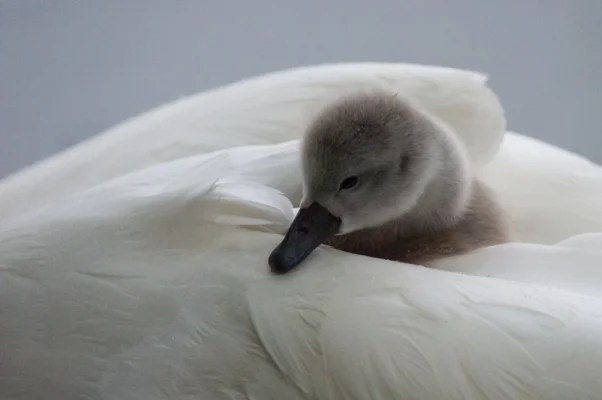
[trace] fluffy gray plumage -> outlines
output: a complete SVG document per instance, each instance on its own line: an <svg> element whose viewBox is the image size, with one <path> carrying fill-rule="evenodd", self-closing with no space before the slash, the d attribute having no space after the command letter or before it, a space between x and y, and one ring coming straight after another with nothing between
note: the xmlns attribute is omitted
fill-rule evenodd
<svg viewBox="0 0 602 400"><path fill-rule="evenodd" d="M335 102L322 111L309 127L302 143L302 165L304 180L302 208L316 201L342 220L338 236L329 239L326 243L341 250L375 257L415 263L426 263L439 257L461 253L506 241L506 228L503 213L491 192L473 176L464 148L455 135L437 121L398 95L381 91L371 91L349 95Z"/></svg>

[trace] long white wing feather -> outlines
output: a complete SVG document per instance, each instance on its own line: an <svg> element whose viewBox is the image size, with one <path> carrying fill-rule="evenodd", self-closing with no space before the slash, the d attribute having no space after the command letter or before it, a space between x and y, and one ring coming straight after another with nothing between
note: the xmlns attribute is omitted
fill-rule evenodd
<svg viewBox="0 0 602 400"><path fill-rule="evenodd" d="M494 190L510 217L513 241L552 244L574 235L591 232L602 232L602 167L591 162L577 155L531 138L513 133L507 133L497 156L485 168L483 172L484 179Z"/></svg>
<svg viewBox="0 0 602 400"><path fill-rule="evenodd" d="M536 284L542 286L555 287L579 294L602 297L602 233L596 233L577 236L553 246L522 243L513 243L496 246L479 250L470 254L438 260L433 266L439 270L455 271L477 276L493 277Z"/></svg>
<svg viewBox="0 0 602 400"><path fill-rule="evenodd" d="M62 196L111 179L123 174L158 163L235 146L274 144L299 138L311 118L328 102L348 91L369 87L380 87L405 94L456 131L467 146L474 163L482 164L495 154L505 129L503 110L495 95L486 85L486 76L468 71L407 64L368 63L351 63L308 67L274 73L250 79L180 100L144 114L4 180L0 185L0 221L25 210L34 208Z"/></svg>

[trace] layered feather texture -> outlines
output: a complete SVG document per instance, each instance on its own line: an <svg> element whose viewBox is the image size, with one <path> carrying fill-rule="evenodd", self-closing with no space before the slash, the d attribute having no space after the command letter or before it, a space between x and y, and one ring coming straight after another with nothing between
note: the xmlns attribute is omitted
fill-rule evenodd
<svg viewBox="0 0 602 400"><path fill-rule="evenodd" d="M602 387L598 369L601 362L602 306L602 192L600 167L562 150L513 133L504 135L503 111L481 75L466 71L399 64L347 64L299 69L256 78L185 99L140 117L0 183L0 395L1 399L173 400L206 399L350 400L354 399L531 400L601 399ZM513 236L519 241L440 261L436 269L366 258L322 247L297 272L286 276L271 276L266 259L292 220L300 194L297 139L306 121L329 99L370 84L399 89L460 134L478 172L497 193L511 217Z"/></svg>
<svg viewBox="0 0 602 400"><path fill-rule="evenodd" d="M441 399L597 399L602 391L597 366L602 360L599 338L602 333L602 270L592 268L602 262L600 234L559 246L505 245L490 249L491 255L467 255L448 261L445 271L361 257L326 248L317 250L305 267L289 277L270 276L265 259L292 219L293 205L274 188L238 179L230 157L221 153L188 158L155 166L114 180L4 223L0 232L0 302L3 311L0 338L3 365L0 381L3 398L174 399L204 398L319 399L365 399L418 398ZM550 269L572 273L571 279L548 280ZM518 270L540 265L519 277Z"/></svg>
<svg viewBox="0 0 602 400"><path fill-rule="evenodd" d="M0 185L0 220L126 173L157 163L242 145L257 145L274 144L300 138L308 122L329 102L347 92L364 88L380 87L406 95L435 117L459 132L475 163L480 165L489 160L497 150L505 129L503 110L496 96L486 84L486 77L482 74L456 69L406 64L380 63L350 63L307 67L281 71L249 79L182 99L149 112L69 149L64 152L5 179Z"/></svg>

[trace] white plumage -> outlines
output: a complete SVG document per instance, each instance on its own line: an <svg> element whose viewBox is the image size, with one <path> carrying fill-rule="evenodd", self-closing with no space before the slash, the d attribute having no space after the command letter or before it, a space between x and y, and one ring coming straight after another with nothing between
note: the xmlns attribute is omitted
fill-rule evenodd
<svg viewBox="0 0 602 400"><path fill-rule="evenodd" d="M602 327L602 172L599 167L567 152L509 132L498 150L505 127L502 110L481 76L469 72L416 66L364 64L316 67L262 77L187 99L133 121L0 183L0 397L4 399L302 399L445 399L546 399L601 399ZM515 240L528 243L511 243L440 261L436 269L377 260L320 247L296 273L278 278L268 273L267 258L294 217L292 201L300 195L296 140L304 124L324 101L343 92L373 83L398 87L458 131L478 169L510 210ZM229 148L253 143L261 146Z"/></svg>
<svg viewBox="0 0 602 400"><path fill-rule="evenodd" d="M493 92L485 84L485 76L471 72L446 68L400 64L352 64L328 65L284 71L254 78L183 99L126 122L102 134L69 149L58 157L53 157L12 176L2 182L0 220L29 208L35 207L66 194L143 167L192 155L244 145L267 145L297 139L301 136L306 125L324 105L344 93L362 88L383 87L404 93L460 133L475 163L482 164L496 152L505 130L505 121L502 108Z"/></svg>

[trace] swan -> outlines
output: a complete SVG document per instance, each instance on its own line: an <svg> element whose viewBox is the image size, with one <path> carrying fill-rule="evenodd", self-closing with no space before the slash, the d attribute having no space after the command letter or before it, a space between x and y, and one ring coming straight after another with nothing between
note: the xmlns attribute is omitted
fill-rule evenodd
<svg viewBox="0 0 602 400"><path fill-rule="evenodd" d="M269 263L274 273L287 273L303 261L319 245L324 243L348 252L416 264L424 264L441 257L467 252L506 241L507 235L503 212L488 188L472 174L463 146L453 133L397 94L384 91L367 91L346 96L325 108L309 126L302 145L303 197L300 210L283 240L269 257Z"/></svg>
<svg viewBox="0 0 602 400"><path fill-rule="evenodd" d="M439 399L601 399L602 387L597 368L602 359L599 337L602 331L602 212L600 167L569 152L505 130L503 111L481 75L470 72L400 64L343 64L286 71L241 82L170 105L133 120L68 151L18 173L0 183L0 397L26 399L221 399L244 398L309 400L418 398ZM265 258L281 240L295 217L295 208L302 200L299 148L301 129L326 103L346 92L373 85L375 80L415 100L459 135L472 167L493 190L508 215L511 242L437 260L431 268L356 255L323 246L294 275L270 275ZM544 203L533 197L537 188L548 195L570 187L574 196ZM211 114L198 112L211 104Z"/></svg>

